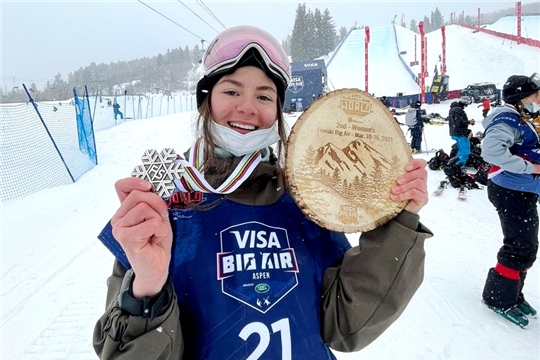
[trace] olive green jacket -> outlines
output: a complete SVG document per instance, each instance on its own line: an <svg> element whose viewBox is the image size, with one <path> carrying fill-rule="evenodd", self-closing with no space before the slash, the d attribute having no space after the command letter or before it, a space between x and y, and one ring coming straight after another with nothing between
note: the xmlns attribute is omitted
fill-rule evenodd
<svg viewBox="0 0 540 360"><path fill-rule="evenodd" d="M390 326L402 313L422 282L424 273L424 240L434 235L419 222L419 216L402 210L394 219L375 229L361 234L359 245L348 250L340 263L326 269L323 280L321 316L321 335L330 348L343 352L358 351L370 344ZM93 346L100 359L162 359L181 360L183 352L183 342L179 308L175 298L166 305L154 320L125 314L118 306L118 295L126 269L115 260L112 274L107 281L108 289L105 312L96 324L93 337ZM226 196L229 200L256 205L274 203L286 190L284 179L273 166L267 163L261 163L247 181L234 193Z"/></svg>

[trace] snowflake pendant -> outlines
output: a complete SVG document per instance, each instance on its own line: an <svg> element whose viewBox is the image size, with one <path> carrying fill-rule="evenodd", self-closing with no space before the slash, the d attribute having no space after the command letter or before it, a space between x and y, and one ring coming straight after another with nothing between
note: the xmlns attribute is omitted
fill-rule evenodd
<svg viewBox="0 0 540 360"><path fill-rule="evenodd" d="M156 193L163 198L169 198L175 190L174 180L177 180L181 178L184 172L182 165L176 161L177 155L173 148L166 148L159 152L154 149L146 150L141 158L142 162L142 165L137 165L131 174L131 176L143 179L151 182Z"/></svg>

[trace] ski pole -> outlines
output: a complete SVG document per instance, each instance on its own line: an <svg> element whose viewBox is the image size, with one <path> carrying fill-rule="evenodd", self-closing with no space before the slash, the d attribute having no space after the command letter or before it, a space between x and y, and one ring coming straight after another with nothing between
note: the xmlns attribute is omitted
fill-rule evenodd
<svg viewBox="0 0 540 360"><path fill-rule="evenodd" d="M429 148L428 146L425 132L423 131L424 142L426 147L426 152L429 156L430 152Z"/></svg>

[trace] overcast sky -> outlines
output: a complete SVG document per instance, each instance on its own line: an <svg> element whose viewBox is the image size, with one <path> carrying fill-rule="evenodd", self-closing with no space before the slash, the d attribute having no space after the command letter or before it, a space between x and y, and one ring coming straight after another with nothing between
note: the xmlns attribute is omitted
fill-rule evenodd
<svg viewBox="0 0 540 360"><path fill-rule="evenodd" d="M15 85L35 83L41 88L59 72L65 81L70 73L93 62L97 64L131 60L137 58L155 56L173 48L200 45L200 38L209 41L224 27L209 14L214 14L225 27L246 24L257 25L271 32L281 41L291 34L299 1L241 1L219 0L208 1L194 0L133 0L111 1L95 0L89 1L1 0L1 87L9 90ZM438 7L446 21L452 12L475 16L479 7L482 12L492 12L515 7L515 1L476 1L472 2L456 1L344 1L303 1L311 11L328 9L335 22L336 28L366 25L372 27L387 25L397 15L398 22L403 15L407 27L412 18L419 22ZM162 34L156 42L156 30ZM535 1L521 1L525 4Z"/></svg>

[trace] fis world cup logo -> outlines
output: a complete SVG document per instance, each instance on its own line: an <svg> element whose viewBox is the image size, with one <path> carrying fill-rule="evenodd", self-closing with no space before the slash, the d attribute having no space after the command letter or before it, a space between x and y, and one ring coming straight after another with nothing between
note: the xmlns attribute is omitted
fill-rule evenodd
<svg viewBox="0 0 540 360"><path fill-rule="evenodd" d="M298 283L297 275L298 267L294 249L290 247L286 229L271 226L257 222L249 222L230 227L220 232L221 252L217 254L217 279L221 281L223 293L261 312L265 313L290 292Z"/></svg>
<svg viewBox="0 0 540 360"><path fill-rule="evenodd" d="M348 98L344 98L340 100L339 108L344 112L349 115L363 117L373 112L372 107L372 103L366 99L359 98L355 97L350 97Z"/></svg>

